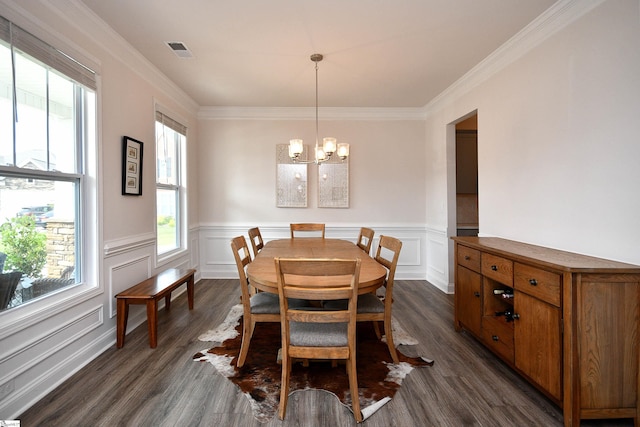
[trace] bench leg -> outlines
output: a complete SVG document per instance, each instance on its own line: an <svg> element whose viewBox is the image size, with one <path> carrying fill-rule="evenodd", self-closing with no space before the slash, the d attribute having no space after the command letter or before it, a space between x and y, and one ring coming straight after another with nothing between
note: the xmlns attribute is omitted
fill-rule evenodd
<svg viewBox="0 0 640 427"><path fill-rule="evenodd" d="M146 304L147 308L147 317L149 337L149 343L151 348L156 348L157 344L157 300L153 299L149 299Z"/></svg>
<svg viewBox="0 0 640 427"><path fill-rule="evenodd" d="M118 298L117 301L117 348L122 348L124 344L128 315L129 305L127 300L122 298Z"/></svg>
<svg viewBox="0 0 640 427"><path fill-rule="evenodd" d="M169 292L165 297L165 310L170 310L171 298L171 292Z"/></svg>
<svg viewBox="0 0 640 427"><path fill-rule="evenodd" d="M187 281L187 286L188 302L189 310L192 310L194 307L194 275L192 274Z"/></svg>

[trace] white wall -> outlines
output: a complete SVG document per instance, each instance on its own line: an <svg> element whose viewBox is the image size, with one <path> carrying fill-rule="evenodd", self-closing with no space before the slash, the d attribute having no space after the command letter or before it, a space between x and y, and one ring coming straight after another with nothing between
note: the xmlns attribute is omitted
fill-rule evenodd
<svg viewBox="0 0 640 427"><path fill-rule="evenodd" d="M535 48L523 54L518 44L504 50L502 61L511 58L510 62L488 75L485 71L499 61L485 63L467 77L474 85L460 83L431 105L426 125L427 149L427 223L440 233L438 244L447 245L442 239L455 233L447 207L453 194L451 124L475 109L478 114L479 205L480 234L507 238L636 264L640 264L640 224L639 169L640 149L637 133L637 116L640 111L640 16L638 0L611 0L603 2L574 2L573 6L559 14L557 24L550 16L545 28L533 29L529 39L544 39ZM564 26L565 22L583 13L580 18ZM557 32L547 38L543 37L552 30Z"/></svg>
<svg viewBox="0 0 640 427"><path fill-rule="evenodd" d="M80 368L106 349L115 346L115 293L126 288L168 266L187 267L198 266L197 248L179 255L160 266L155 258L154 137L154 110L156 103L173 112L189 129L188 164L194 166L197 146L197 106L118 36L75 1L56 2L0 0L0 14L41 38L93 67L98 73L99 144L96 149L99 159L90 169L98 169L95 178L86 181L98 196L96 202L89 203L88 228L91 238L83 260L88 269L84 270L83 284L50 297L0 313L0 419L13 419ZM143 195L139 197L121 196L121 139L125 135L144 141ZM193 229L197 226L197 196L189 199L190 246L199 244ZM146 320L144 306L135 306L130 313L129 330ZM195 167L189 169L188 184L191 190L198 191Z"/></svg>
<svg viewBox="0 0 640 427"><path fill-rule="evenodd" d="M276 144L287 144L290 138L301 137L312 146L315 141L315 123L313 119L271 118L262 117L232 118L209 114L205 111L200 112L198 166L200 186L200 271L204 278L231 277L237 275L229 243L231 238L246 233L251 226L259 226L265 239L288 237L290 222L324 222L327 227L327 236L355 240L361 226L373 227L377 235L386 234L402 238L404 244L398 264L397 277L403 279L425 279L426 246L424 222L426 207L424 160L424 123L414 118L380 120L380 112L376 113L377 120L356 118L347 113L320 122L320 136L333 136L342 141L350 143L350 205L348 209L317 208L317 165L308 165L308 208L276 208Z"/></svg>
<svg viewBox="0 0 640 427"><path fill-rule="evenodd" d="M63 2L0 0L0 13L52 44L69 45L100 66L100 173L95 184L100 194L96 245L98 270L82 294L60 294L55 309L44 309L34 318L0 314L0 419L13 418L102 351L115 344L113 294L128 284L156 272L154 241L153 210L153 164L145 161L143 197L120 196L120 141L123 134L145 141L146 159L152 159L154 101L175 112L189 128L189 252L171 260L170 265L191 265L211 277L225 277L231 269L227 239L257 224L269 239L285 236L289 221L322 221L328 223L330 236L355 239L359 225L373 226L377 232L397 235L405 242L398 270L408 278L427 278L441 288L451 291L450 240L456 223L450 221L453 160L451 123L477 109L479 128L480 233L494 235L640 264L640 200L638 194L640 149L634 127L640 106L640 30L638 0L625 0L560 2L557 20L549 16L498 55L498 60L486 62L424 109L424 122L411 117L357 119L335 116L321 122L321 130L351 143L351 209L318 209L315 200L315 183L310 182L310 206L304 210L275 208L275 144L287 142L294 134L313 141L313 120L212 118L205 110L196 118L197 106L122 41L88 14L77 1ZM143 310L132 310L131 328L145 319Z"/></svg>
<svg viewBox="0 0 640 427"><path fill-rule="evenodd" d="M422 121L410 120L376 121L352 119L320 121L320 136L335 136L339 141L350 142L350 205L348 209L318 208L317 197L317 165L308 165L308 208L276 208L276 144L288 144L289 139L302 135L306 144L314 145L315 124L313 120L262 119L230 120L200 119L199 173L201 196L199 214L200 224L223 223L253 223L257 225L283 224L287 226L291 222L324 222L328 225L347 224L367 225L380 224L423 224L425 215L424 132Z"/></svg>

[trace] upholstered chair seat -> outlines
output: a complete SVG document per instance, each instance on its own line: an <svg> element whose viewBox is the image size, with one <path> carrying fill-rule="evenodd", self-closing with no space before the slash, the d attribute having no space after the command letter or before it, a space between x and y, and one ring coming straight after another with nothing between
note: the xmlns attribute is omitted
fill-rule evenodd
<svg viewBox="0 0 640 427"><path fill-rule="evenodd" d="M318 347L344 347L348 345L348 323L317 323L293 322L290 322L290 343L295 346Z"/></svg>

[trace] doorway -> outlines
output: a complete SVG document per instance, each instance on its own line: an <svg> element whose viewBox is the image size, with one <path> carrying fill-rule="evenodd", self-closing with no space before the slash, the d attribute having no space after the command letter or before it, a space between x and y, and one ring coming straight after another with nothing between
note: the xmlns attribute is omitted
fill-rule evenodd
<svg viewBox="0 0 640 427"><path fill-rule="evenodd" d="M455 125L456 171L456 236L478 236L479 228L478 201L478 157L477 152L477 113L459 122Z"/></svg>

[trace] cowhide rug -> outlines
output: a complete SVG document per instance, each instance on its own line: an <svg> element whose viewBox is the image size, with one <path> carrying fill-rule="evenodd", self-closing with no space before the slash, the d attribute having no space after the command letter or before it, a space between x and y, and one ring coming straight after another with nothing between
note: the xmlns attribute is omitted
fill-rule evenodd
<svg viewBox="0 0 640 427"><path fill-rule="evenodd" d="M250 401L255 419L266 423L277 414L280 393L281 367L276 357L281 346L280 327L279 323L258 323L255 328L245 365L238 370L236 363L241 343L241 327L242 306L238 305L233 307L226 319L221 325L199 337L200 341L216 341L217 345L207 350L203 350L192 357L196 361L206 361L212 364L219 373L233 382ZM415 367L432 366L434 362L426 358L412 358L398 352L400 363L396 365L392 362L386 343L378 340L371 324L367 322L360 322L357 328L357 368L359 391L359 398L364 419L368 418L393 397L404 379ZM293 392L308 389L318 389L325 390L333 394L351 410L351 399L346 371L343 363L332 369L330 362L310 361L308 368L299 363L293 364L290 389ZM394 322L394 339L397 345L417 343L400 328L398 324Z"/></svg>

